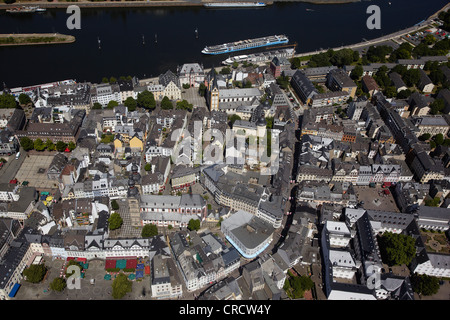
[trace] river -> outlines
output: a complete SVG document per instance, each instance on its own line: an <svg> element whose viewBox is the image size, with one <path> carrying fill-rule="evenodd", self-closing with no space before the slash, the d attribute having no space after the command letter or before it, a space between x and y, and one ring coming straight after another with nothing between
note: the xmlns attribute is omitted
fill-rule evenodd
<svg viewBox="0 0 450 320"><path fill-rule="evenodd" d="M201 51L205 46L276 34L286 34L292 43L296 42L298 53L351 44L395 32L420 22L447 4L447 0L393 0L389 1L375 0L344 4L317 5L297 2L276 3L265 8L231 9L209 9L201 7L157 8L121 8L81 9L81 30L68 30L65 23L69 16L64 9L49 9L44 13L14 15L1 11L0 16L0 33L41 33L56 32L76 36L76 42L69 44L11 47L0 47L0 85L4 82L9 88L69 79L80 81L100 82L103 77L132 75L140 78L155 77L169 69L175 72L177 66L184 63L199 62L206 68L220 65L227 55L211 56L202 55ZM381 9L381 30L369 30L365 24L370 15L366 13L368 5L378 5ZM198 27L199 37L194 36ZM101 50L98 46L99 38L101 42ZM257 49L252 52L262 51Z"/></svg>

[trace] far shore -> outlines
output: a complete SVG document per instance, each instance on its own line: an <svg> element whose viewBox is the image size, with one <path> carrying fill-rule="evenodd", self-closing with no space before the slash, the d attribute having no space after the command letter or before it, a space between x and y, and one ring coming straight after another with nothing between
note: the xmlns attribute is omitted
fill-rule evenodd
<svg viewBox="0 0 450 320"><path fill-rule="evenodd" d="M109 0L103 1L90 1L82 0L73 2L67 1L55 1L51 2L45 1L17 1L12 4L8 4L0 3L0 10L4 10L20 6L38 6L42 8L66 8L71 5L75 5L86 8L98 8L121 7L127 7L131 8L138 7L152 7L195 6L202 6L206 3L217 2L234 2L237 0L200 0L196 1L190 0L160 0L138 1L113 1ZM300 2L305 3L326 5L327 4L342 4L358 2L361 0L291 0L289 1L278 1L281 3L285 3ZM259 0L271 5L276 1L269 1ZM252 2L255 0L241 0L238 2Z"/></svg>

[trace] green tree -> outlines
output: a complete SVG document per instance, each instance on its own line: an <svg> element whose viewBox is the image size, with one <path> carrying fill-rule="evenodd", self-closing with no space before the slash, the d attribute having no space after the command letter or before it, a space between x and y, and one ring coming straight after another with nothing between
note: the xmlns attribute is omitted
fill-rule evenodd
<svg viewBox="0 0 450 320"><path fill-rule="evenodd" d="M72 151L76 148L76 144L72 141L71 140L68 144L68 146L67 146L70 151Z"/></svg>
<svg viewBox="0 0 450 320"><path fill-rule="evenodd" d="M358 80L362 76L364 71L363 72L363 67L360 65L356 65L354 69L351 72L350 77L354 80Z"/></svg>
<svg viewBox="0 0 450 320"><path fill-rule="evenodd" d="M410 69L408 70L407 70L403 77L403 79L407 85L407 86L411 87L417 85L420 79L420 73L418 69Z"/></svg>
<svg viewBox="0 0 450 320"><path fill-rule="evenodd" d="M426 141L430 139L431 138L431 134L427 133L425 133L423 134L417 138L422 141Z"/></svg>
<svg viewBox="0 0 450 320"><path fill-rule="evenodd" d="M13 96L14 95L2 93L4 94L0 94L0 109L7 108L15 108L17 107L17 103L15 97Z"/></svg>
<svg viewBox="0 0 450 320"><path fill-rule="evenodd" d="M407 99L412 93L410 89L404 89L397 93L397 98L400 99Z"/></svg>
<svg viewBox="0 0 450 320"><path fill-rule="evenodd" d="M436 98L430 105L430 114L435 115L440 114L445 107L445 103L443 99L441 98Z"/></svg>
<svg viewBox="0 0 450 320"><path fill-rule="evenodd" d="M438 293L440 287L439 284L439 279L435 277L426 275L424 275L426 274L420 275L416 273L411 277L411 282L414 292L427 296L433 295L437 293Z"/></svg>
<svg viewBox="0 0 450 320"><path fill-rule="evenodd" d="M151 110L155 109L156 105L156 102L153 93L147 90L145 90L137 95L137 105L140 107L151 111Z"/></svg>
<svg viewBox="0 0 450 320"><path fill-rule="evenodd" d="M101 104L97 102L95 102L92 107L93 111L94 110L102 109L103 108Z"/></svg>
<svg viewBox="0 0 450 320"><path fill-rule="evenodd" d="M119 103L117 101L113 100L111 100L107 105L107 109L115 109L113 108L119 105Z"/></svg>
<svg viewBox="0 0 450 320"><path fill-rule="evenodd" d="M432 199L426 199L425 202L425 206L434 207L438 207L440 202L440 198L439 197L435 197Z"/></svg>
<svg viewBox="0 0 450 320"><path fill-rule="evenodd" d="M444 137L442 133L440 133L436 135L432 138L435 143L437 144L435 145L442 145L444 142Z"/></svg>
<svg viewBox="0 0 450 320"><path fill-rule="evenodd" d="M30 138L26 137L22 137L20 140L20 144L22 148L26 151L32 150L34 148L34 144L33 142Z"/></svg>
<svg viewBox="0 0 450 320"><path fill-rule="evenodd" d="M44 144L42 140L38 138L34 142L34 149L37 151L41 151L45 150L46 146L46 144Z"/></svg>
<svg viewBox="0 0 450 320"><path fill-rule="evenodd" d="M44 264L35 265L37 264L32 264L27 268L23 271L23 275L25 276L27 281L33 283L38 283L42 281L47 271L47 269Z"/></svg>
<svg viewBox="0 0 450 320"><path fill-rule="evenodd" d="M174 106L173 105L172 101L166 96L164 96L161 102L161 109L165 110L169 110L173 109Z"/></svg>
<svg viewBox="0 0 450 320"><path fill-rule="evenodd" d="M191 112L193 108L193 104L190 103L186 100L184 99L181 101L176 102L176 109L180 109L189 111L190 112Z"/></svg>
<svg viewBox="0 0 450 320"><path fill-rule="evenodd" d="M26 94L22 93L19 96L19 103L22 105L27 105L32 102L30 97Z"/></svg>
<svg viewBox="0 0 450 320"><path fill-rule="evenodd" d="M48 138L45 144L46 149L49 151L54 151L56 148L54 143L49 139Z"/></svg>
<svg viewBox="0 0 450 320"><path fill-rule="evenodd" d="M70 260L68 264L67 265L66 273L66 277L68 277L74 274L76 272L74 271L67 271L70 266L75 266L79 268L80 274L82 270L83 269L80 263L80 262L74 260Z"/></svg>
<svg viewBox="0 0 450 320"><path fill-rule="evenodd" d="M132 282L128 280L126 275L122 273L119 273L114 280L112 284L112 297L115 299L120 299L126 295L127 293L132 291Z"/></svg>
<svg viewBox="0 0 450 320"><path fill-rule="evenodd" d="M143 227L141 235L143 238L147 238L157 236L158 234L158 229L156 225L152 224L147 224Z"/></svg>
<svg viewBox="0 0 450 320"><path fill-rule="evenodd" d="M107 77L103 77L102 79L102 83L109 83L109 79Z"/></svg>
<svg viewBox="0 0 450 320"><path fill-rule="evenodd" d="M111 202L111 208L114 210L119 210L119 205L118 203L114 198Z"/></svg>
<svg viewBox="0 0 450 320"><path fill-rule="evenodd" d="M123 222L123 220L119 213L112 213L110 216L109 221L109 226L110 230L114 230L118 229L122 226Z"/></svg>
<svg viewBox="0 0 450 320"><path fill-rule="evenodd" d="M62 141L58 141L56 144L56 150L60 152L64 152L67 146L67 144L66 143Z"/></svg>
<svg viewBox="0 0 450 320"><path fill-rule="evenodd" d="M224 75L231 74L231 70L230 67L223 67L220 72L220 74Z"/></svg>
<svg viewBox="0 0 450 320"><path fill-rule="evenodd" d="M67 284L66 285L66 280L60 277L57 277L53 279L53 280L50 284L50 289L54 291L60 292L64 290L66 288Z"/></svg>
<svg viewBox="0 0 450 320"><path fill-rule="evenodd" d="M239 115L235 114L232 115L228 117L230 126L234 126L233 125L236 120L241 120L241 117Z"/></svg>
<svg viewBox="0 0 450 320"><path fill-rule="evenodd" d="M112 84L116 83L117 81L117 79L115 77L111 76L109 80L109 83Z"/></svg>
<svg viewBox="0 0 450 320"><path fill-rule="evenodd" d="M380 251L383 262L387 263L389 266L407 264L405 265L409 265L416 252L415 241L413 237L407 235L391 233L392 232L385 232L382 236L378 236L378 242L380 247Z"/></svg>
<svg viewBox="0 0 450 320"><path fill-rule="evenodd" d="M145 171L151 171L152 169L152 165L150 163L146 163L144 167Z"/></svg>
<svg viewBox="0 0 450 320"><path fill-rule="evenodd" d="M200 221L197 219L190 219L188 223L188 226L187 226L189 230L193 231L194 230L199 230L200 228Z"/></svg>
<svg viewBox="0 0 450 320"><path fill-rule="evenodd" d="M289 78L286 76L280 76L276 79L276 83L283 89L287 89L289 84Z"/></svg>
<svg viewBox="0 0 450 320"><path fill-rule="evenodd" d="M183 89L189 89L190 88L190 84L189 83L185 83L182 85Z"/></svg>
<svg viewBox="0 0 450 320"><path fill-rule="evenodd" d="M204 83L200 83L198 91L199 95L203 97L205 96L206 90L207 89L205 84Z"/></svg>
<svg viewBox="0 0 450 320"><path fill-rule="evenodd" d="M137 107L137 103L135 99L131 97L128 97L124 102L124 106L126 106L127 107L129 112L131 112L135 111Z"/></svg>

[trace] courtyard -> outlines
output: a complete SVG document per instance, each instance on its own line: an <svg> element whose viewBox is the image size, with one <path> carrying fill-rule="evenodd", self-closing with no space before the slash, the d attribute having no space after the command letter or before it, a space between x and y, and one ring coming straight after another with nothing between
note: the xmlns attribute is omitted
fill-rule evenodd
<svg viewBox="0 0 450 320"><path fill-rule="evenodd" d="M28 154L24 159L23 163L18 170L16 175L16 179L20 182L27 181L29 182L28 186L37 188L40 191L45 190L49 190L57 187L58 182L55 180L49 180L47 176L47 171L54 157L53 155L40 155Z"/></svg>
<svg viewBox="0 0 450 320"><path fill-rule="evenodd" d="M384 192L384 190L388 190L387 188L383 188L379 187L372 188L367 186L354 186L354 188L358 201L363 203L362 205L364 209L369 210L387 211L394 212L400 212L396 204L393 196L391 192Z"/></svg>
<svg viewBox="0 0 450 320"><path fill-rule="evenodd" d="M48 270L47 276L41 283L37 284L30 283L24 280L21 281L21 286L16 295L15 300L110 300L115 300L112 296L112 284L113 280L105 280L105 261L98 259L88 261L90 266L86 269L84 278L80 278L80 289L72 289L66 288L61 292L52 291L49 287L54 278L59 277L63 271L65 260L57 259L53 260L49 257L45 257L44 262ZM151 300L150 277L146 274L141 280L132 280L132 291L124 296L121 300ZM95 284L90 284L93 278Z"/></svg>

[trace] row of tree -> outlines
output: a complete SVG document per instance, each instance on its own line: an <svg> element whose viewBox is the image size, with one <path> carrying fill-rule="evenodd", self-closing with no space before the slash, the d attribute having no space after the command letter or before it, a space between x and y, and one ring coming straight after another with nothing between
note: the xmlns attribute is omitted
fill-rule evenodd
<svg viewBox="0 0 450 320"><path fill-rule="evenodd" d="M64 152L67 148L71 151L76 148L76 144L73 142L66 143L62 141L58 141L55 145L52 140L48 139L44 142L40 139L33 140L27 137L22 137L20 140L20 144L22 148L26 151L34 150L39 151L45 151L43 150L51 151L55 151Z"/></svg>

